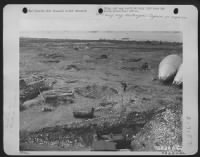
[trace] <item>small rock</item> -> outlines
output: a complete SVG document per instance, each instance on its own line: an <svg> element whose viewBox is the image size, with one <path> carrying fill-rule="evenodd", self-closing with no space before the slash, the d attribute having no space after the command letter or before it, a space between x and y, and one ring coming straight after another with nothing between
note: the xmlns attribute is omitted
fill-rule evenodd
<svg viewBox="0 0 200 157"><path fill-rule="evenodd" d="M49 107L43 107L42 110L42 112L49 112L53 111L53 108Z"/></svg>
<svg viewBox="0 0 200 157"><path fill-rule="evenodd" d="M104 54L100 56L100 59L107 59L108 57L108 56Z"/></svg>
<svg viewBox="0 0 200 157"><path fill-rule="evenodd" d="M120 82L123 89L123 92L125 92L128 86L128 84L127 83L122 81L123 82Z"/></svg>
<svg viewBox="0 0 200 157"><path fill-rule="evenodd" d="M142 70L146 70L150 69L150 67L148 63L146 62L142 64L141 68Z"/></svg>

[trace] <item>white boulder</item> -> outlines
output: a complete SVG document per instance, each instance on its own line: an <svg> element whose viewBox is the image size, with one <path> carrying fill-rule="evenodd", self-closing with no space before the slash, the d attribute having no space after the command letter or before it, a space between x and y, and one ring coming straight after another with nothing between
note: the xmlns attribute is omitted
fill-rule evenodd
<svg viewBox="0 0 200 157"><path fill-rule="evenodd" d="M180 65L181 65L182 61L181 57L177 55L173 54L171 55L169 55L162 60L159 65L159 69L158 76L159 80L166 81L173 78L176 74Z"/></svg>
<svg viewBox="0 0 200 157"><path fill-rule="evenodd" d="M174 79L173 84L177 85L181 85L183 81L183 70L182 66L183 68L182 64L181 64L176 75Z"/></svg>

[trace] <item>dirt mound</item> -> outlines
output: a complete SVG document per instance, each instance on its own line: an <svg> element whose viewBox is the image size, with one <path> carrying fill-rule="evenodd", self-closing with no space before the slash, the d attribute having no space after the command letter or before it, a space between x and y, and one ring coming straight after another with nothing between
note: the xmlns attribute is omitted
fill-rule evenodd
<svg viewBox="0 0 200 157"><path fill-rule="evenodd" d="M51 60L46 60L40 61L43 63L59 63L61 61L59 60L53 60L49 59Z"/></svg>
<svg viewBox="0 0 200 157"><path fill-rule="evenodd" d="M38 56L50 59L63 59L65 57L64 54L52 53L46 54L48 53L40 53Z"/></svg>
<svg viewBox="0 0 200 157"><path fill-rule="evenodd" d="M62 60L63 60L65 56L63 55L65 54L57 53L52 53L52 52L47 54L45 53L41 53L38 55L40 58L40 62L45 63L58 63Z"/></svg>
<svg viewBox="0 0 200 157"><path fill-rule="evenodd" d="M134 140L132 141L131 145L133 150L142 151L147 151L158 150L162 148L166 148L170 147L181 146L182 140L182 123L181 119L182 115L182 106L180 105L174 104L169 107L167 107L165 111L155 115L142 129L136 136Z"/></svg>
<svg viewBox="0 0 200 157"><path fill-rule="evenodd" d="M129 59L122 59L123 61L130 62L138 62L142 60L142 58L131 58Z"/></svg>
<svg viewBox="0 0 200 157"><path fill-rule="evenodd" d="M102 55L97 59L107 59L108 57L108 56L104 54Z"/></svg>
<svg viewBox="0 0 200 157"><path fill-rule="evenodd" d="M118 94L118 91L117 90L106 86L102 86L94 84L93 85L89 85L85 87L80 87L75 89L75 92L80 95L86 97L94 99L99 99L105 96L113 95Z"/></svg>
<svg viewBox="0 0 200 157"><path fill-rule="evenodd" d="M40 92L47 90L52 89L53 85L55 82L55 80L42 79L42 80L32 82L28 84L23 88L20 89L20 102L24 102L28 100L32 99L36 97L40 94Z"/></svg>
<svg viewBox="0 0 200 157"><path fill-rule="evenodd" d="M67 70L72 70L79 71L80 69L81 68L77 65L72 65L74 64L70 65L66 65L68 66L64 69Z"/></svg>

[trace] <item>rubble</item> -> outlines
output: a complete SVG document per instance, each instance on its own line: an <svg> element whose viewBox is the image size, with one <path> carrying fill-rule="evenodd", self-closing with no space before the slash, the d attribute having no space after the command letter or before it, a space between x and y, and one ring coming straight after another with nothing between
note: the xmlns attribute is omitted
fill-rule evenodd
<svg viewBox="0 0 200 157"><path fill-rule="evenodd" d="M32 82L28 84L27 85L26 87L21 89L20 92L20 102L24 102L28 100L32 99L36 97L40 94L40 92L47 90L52 89L52 85L55 83L51 81L50 82L47 80L43 79L41 80Z"/></svg>
<svg viewBox="0 0 200 157"><path fill-rule="evenodd" d="M131 144L132 150L141 151L151 151L158 150L162 148L165 148L172 147L175 145L181 146L182 142L182 106L178 104L173 104L168 107L164 111L157 114L147 123L145 125L141 130L141 131L137 133L135 138L132 140Z"/></svg>

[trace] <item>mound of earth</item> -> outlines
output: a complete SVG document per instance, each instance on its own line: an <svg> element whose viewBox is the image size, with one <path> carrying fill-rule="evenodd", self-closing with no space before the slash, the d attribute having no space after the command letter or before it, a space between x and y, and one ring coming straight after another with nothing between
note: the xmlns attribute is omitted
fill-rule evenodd
<svg viewBox="0 0 200 157"><path fill-rule="evenodd" d="M37 97L40 93L41 92L47 90L52 89L53 85L55 84L55 80L41 79L42 80L32 82L30 83L24 83L26 84L22 86L20 83L20 102L22 103L26 101Z"/></svg>
<svg viewBox="0 0 200 157"><path fill-rule="evenodd" d="M142 151L150 151L164 149L176 147L177 148L181 146L182 142L182 108L181 104L173 104L166 108L164 112L161 112L157 114L147 123L145 125L141 130L136 136L133 141L132 140L131 146L133 150Z"/></svg>
<svg viewBox="0 0 200 157"><path fill-rule="evenodd" d="M93 99L99 99L105 96L113 95L118 94L118 91L116 89L108 87L109 86L102 86L94 84L93 85L89 85L84 87L80 87L75 89L75 92L80 95L84 97L90 98Z"/></svg>

